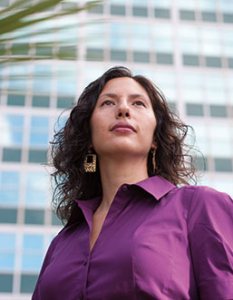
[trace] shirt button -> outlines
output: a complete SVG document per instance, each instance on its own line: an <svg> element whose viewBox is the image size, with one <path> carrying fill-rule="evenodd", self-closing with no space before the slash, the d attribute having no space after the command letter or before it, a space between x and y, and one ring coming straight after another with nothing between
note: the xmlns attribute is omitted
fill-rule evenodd
<svg viewBox="0 0 233 300"><path fill-rule="evenodd" d="M85 267L87 265L87 261L86 260L83 264Z"/></svg>

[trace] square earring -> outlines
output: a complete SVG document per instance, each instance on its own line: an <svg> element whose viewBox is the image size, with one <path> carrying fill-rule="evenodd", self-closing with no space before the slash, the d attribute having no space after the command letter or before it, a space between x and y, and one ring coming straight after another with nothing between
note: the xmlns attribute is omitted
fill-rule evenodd
<svg viewBox="0 0 233 300"><path fill-rule="evenodd" d="M84 169L86 173L92 173L96 172L96 154L87 154L84 161Z"/></svg>

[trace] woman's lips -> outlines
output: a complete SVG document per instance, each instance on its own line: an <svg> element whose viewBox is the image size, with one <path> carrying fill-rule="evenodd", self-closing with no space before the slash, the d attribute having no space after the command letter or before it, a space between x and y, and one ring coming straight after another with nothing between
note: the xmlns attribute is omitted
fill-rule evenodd
<svg viewBox="0 0 233 300"><path fill-rule="evenodd" d="M132 125L124 123L118 123L114 125L111 129L111 131L122 132L136 132L135 128Z"/></svg>

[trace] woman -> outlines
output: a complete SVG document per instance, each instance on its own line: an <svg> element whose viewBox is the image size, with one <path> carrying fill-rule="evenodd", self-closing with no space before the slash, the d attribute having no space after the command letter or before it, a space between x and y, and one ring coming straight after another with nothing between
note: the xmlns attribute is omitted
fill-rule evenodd
<svg viewBox="0 0 233 300"><path fill-rule="evenodd" d="M143 76L133 76L129 70L123 67L116 67L109 70L85 89L71 113L64 128L56 134L52 152L57 186L54 197L58 204L57 213L66 222L65 226L52 242L46 255L32 299L37 300L83 300L175 299L202 299L206 300L233 299L233 203L228 195L206 187L189 186L188 182L193 176L193 168L184 149L184 140L188 128L170 111L163 97L152 83Z"/></svg>

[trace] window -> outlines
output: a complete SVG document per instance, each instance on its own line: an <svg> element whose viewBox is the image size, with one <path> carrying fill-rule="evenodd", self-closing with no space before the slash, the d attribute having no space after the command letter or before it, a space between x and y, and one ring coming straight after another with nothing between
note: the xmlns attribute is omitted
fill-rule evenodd
<svg viewBox="0 0 233 300"><path fill-rule="evenodd" d="M62 8L66 10L71 9L76 9L78 4L70 1L66 1L68 2L61 3Z"/></svg>
<svg viewBox="0 0 233 300"><path fill-rule="evenodd" d="M43 56L52 56L53 50L53 48L49 46L46 46L42 44L37 44L36 47L36 55Z"/></svg>
<svg viewBox="0 0 233 300"><path fill-rule="evenodd" d="M200 52L201 54L200 32L200 29L195 26L191 24L187 24L186 26L180 27L178 29L179 41L181 49L182 52L188 55L188 54L193 55L199 55Z"/></svg>
<svg viewBox="0 0 233 300"><path fill-rule="evenodd" d="M133 60L136 62L148 63L150 59L150 56L148 52L136 51L134 51L133 54Z"/></svg>
<svg viewBox="0 0 233 300"><path fill-rule="evenodd" d="M192 116L204 116L204 108L203 104L197 104L191 103L187 103L186 106L186 111L187 115Z"/></svg>
<svg viewBox="0 0 233 300"><path fill-rule="evenodd" d="M25 209L25 216L24 223L27 224L44 224L44 211L42 210L29 209Z"/></svg>
<svg viewBox="0 0 233 300"><path fill-rule="evenodd" d="M33 89L35 93L36 94L41 93L50 94L51 86L51 81L52 75L51 66L49 65L43 64L39 64L35 66L33 77L34 82L33 83Z"/></svg>
<svg viewBox="0 0 233 300"><path fill-rule="evenodd" d="M175 102L168 102L168 104L169 108L172 112L177 113L177 109L176 104Z"/></svg>
<svg viewBox="0 0 233 300"><path fill-rule="evenodd" d="M203 11L201 14L202 16L202 20L208 22L216 22L217 20L217 18L216 13L212 12Z"/></svg>
<svg viewBox="0 0 233 300"><path fill-rule="evenodd" d="M195 20L195 11L187 10L180 10L179 15L180 15L180 19L183 20L193 20L191 21Z"/></svg>
<svg viewBox="0 0 233 300"><path fill-rule="evenodd" d="M215 170L218 172L232 172L233 170L232 160L229 158L215 158L214 160L215 166Z"/></svg>
<svg viewBox="0 0 233 300"><path fill-rule="evenodd" d="M233 68L233 58L228 58L228 66L229 68Z"/></svg>
<svg viewBox="0 0 233 300"><path fill-rule="evenodd" d="M72 107L75 101L74 97L58 96L57 99L57 108L68 108Z"/></svg>
<svg viewBox="0 0 233 300"><path fill-rule="evenodd" d="M208 140L209 154L213 157L219 157L220 154L222 156L221 157L225 159L226 158L232 157L232 128L228 125L224 123L221 124L221 126L218 122L214 122L208 128L208 134L207 136ZM220 160L219 165L219 170L220 168L221 163L222 164ZM230 165L231 167L231 162Z"/></svg>
<svg viewBox="0 0 233 300"><path fill-rule="evenodd" d="M21 149L16 149L8 148L4 147L3 150L3 161L8 162L20 162L21 160Z"/></svg>
<svg viewBox="0 0 233 300"><path fill-rule="evenodd" d="M73 60L77 59L78 58L78 54L77 47L75 46L61 46L59 49L59 50L56 54L57 57L62 59Z"/></svg>
<svg viewBox="0 0 233 300"><path fill-rule="evenodd" d="M215 11L216 7L216 5L217 1L215 0L202 0L197 4L199 4L199 8L202 10L211 11Z"/></svg>
<svg viewBox="0 0 233 300"><path fill-rule="evenodd" d="M120 22L116 22L112 21L110 25L110 45L111 49L113 49L122 50L126 48L128 44L128 31L129 29L127 25L126 27L126 24Z"/></svg>
<svg viewBox="0 0 233 300"><path fill-rule="evenodd" d="M32 116L30 122L30 137L29 142L31 146L36 147L46 147L46 149L48 145L49 129L49 121L48 117L40 116Z"/></svg>
<svg viewBox="0 0 233 300"><path fill-rule="evenodd" d="M194 164L197 170L200 171L207 171L208 169L208 162L207 158L203 157L196 156L198 157L194 157Z"/></svg>
<svg viewBox="0 0 233 300"><path fill-rule="evenodd" d="M221 58L219 57L209 57L211 56L207 57L206 55L205 60L207 68L208 67L213 67L220 68L222 65Z"/></svg>
<svg viewBox="0 0 233 300"><path fill-rule="evenodd" d="M14 208L5 208L1 207L0 212L0 223L5 223L9 224L16 223L17 221L17 210Z"/></svg>
<svg viewBox="0 0 233 300"><path fill-rule="evenodd" d="M4 146L18 146L22 145L23 139L23 134L24 118L22 115L18 114L5 114L7 115L3 115L0 119L0 127L1 135L0 144Z"/></svg>
<svg viewBox="0 0 233 300"><path fill-rule="evenodd" d="M86 42L87 48L94 49L101 49L105 48L105 43L107 43L107 39L105 39L106 28L107 28L106 24L100 23L97 24L99 25L94 24L90 24L85 28L86 30L85 40Z"/></svg>
<svg viewBox="0 0 233 300"><path fill-rule="evenodd" d="M224 52L226 56L231 57L233 52L233 39L232 30L226 30L224 27L224 31L221 32L222 44L222 45L224 48Z"/></svg>
<svg viewBox="0 0 233 300"><path fill-rule="evenodd" d="M195 9L196 5L196 0L188 0L190 1L184 0L180 0L176 1L178 2L178 7L186 9Z"/></svg>
<svg viewBox="0 0 233 300"><path fill-rule="evenodd" d="M227 117L227 107L223 105L210 105L210 115L213 117Z"/></svg>
<svg viewBox="0 0 233 300"><path fill-rule="evenodd" d="M23 293L27 293L31 294L34 290L35 286L38 276L39 275L23 274L21 275L20 292Z"/></svg>
<svg viewBox="0 0 233 300"><path fill-rule="evenodd" d="M12 106L24 106L25 104L25 97L24 95L10 94L9 94L7 98L7 105Z"/></svg>
<svg viewBox="0 0 233 300"><path fill-rule="evenodd" d="M9 87L9 90L15 91L15 93L19 92L21 94L25 93L25 90L27 90L27 87L28 81L24 79L25 77L26 76L30 74L30 70L27 64L12 64L14 65L9 65L9 79L8 83Z"/></svg>
<svg viewBox="0 0 233 300"><path fill-rule="evenodd" d="M62 221L59 219L55 213L56 212L52 212L51 215L52 219L51 217L51 221L52 225L57 226L61 226L62 225Z"/></svg>
<svg viewBox="0 0 233 300"><path fill-rule="evenodd" d="M233 2L228 0L219 0L219 6L222 11L231 12L233 12Z"/></svg>
<svg viewBox="0 0 233 300"><path fill-rule="evenodd" d="M104 53L103 49L100 49L88 48L86 54L86 60L91 61L100 61L104 60Z"/></svg>
<svg viewBox="0 0 233 300"><path fill-rule="evenodd" d="M101 4L97 5L94 5L90 10L89 8L88 13L98 14L102 14L104 10L103 5L99 5Z"/></svg>
<svg viewBox="0 0 233 300"><path fill-rule="evenodd" d="M19 198L19 188L20 184L19 179L19 174L18 172L10 171L4 171L0 172L0 204L3 205L12 206L16 206L18 202Z"/></svg>
<svg viewBox="0 0 233 300"><path fill-rule="evenodd" d="M147 17L148 14L147 9L146 7L140 6L133 6L133 15L139 17Z"/></svg>
<svg viewBox="0 0 233 300"><path fill-rule="evenodd" d="M196 102L202 103L204 95L203 92L203 85L204 79L203 81L203 76L202 72L186 72L184 76L182 78L182 91L184 98L187 102L198 103Z"/></svg>
<svg viewBox="0 0 233 300"><path fill-rule="evenodd" d="M192 125L194 129L196 140L196 146L198 150L200 150L203 155L209 155L209 142L207 138L207 128L204 123L204 122L197 121L193 121L192 124Z"/></svg>
<svg viewBox="0 0 233 300"><path fill-rule="evenodd" d="M127 52L123 50L116 50L112 49L110 52L110 59L113 61L126 61L127 59Z"/></svg>
<svg viewBox="0 0 233 300"><path fill-rule="evenodd" d="M126 14L125 7L126 6L120 5L111 5L110 7L110 11L112 15L124 15Z"/></svg>
<svg viewBox="0 0 233 300"><path fill-rule="evenodd" d="M157 18L165 19L169 19L171 18L171 14L169 9L159 8L155 8L154 11L154 16Z"/></svg>
<svg viewBox="0 0 233 300"><path fill-rule="evenodd" d="M25 203L27 207L39 207L44 208L49 200L48 199L48 195L50 187L49 177L47 173L41 172L29 172L26 174L25 183L25 189L26 187L25 196Z"/></svg>
<svg viewBox="0 0 233 300"><path fill-rule="evenodd" d="M49 96L40 96L34 95L32 99L32 106L35 107L49 107L50 100Z"/></svg>
<svg viewBox="0 0 233 300"><path fill-rule="evenodd" d="M157 64L162 64L169 65L173 64L173 55L168 53L157 53L156 56L156 60Z"/></svg>
<svg viewBox="0 0 233 300"><path fill-rule="evenodd" d="M11 50L11 54L14 55L27 55L29 51L29 44L24 44L16 43L12 45Z"/></svg>
<svg viewBox="0 0 233 300"><path fill-rule="evenodd" d="M233 12L232 14L228 13L224 13L223 15L223 19L224 23L233 23Z"/></svg>
<svg viewBox="0 0 233 300"><path fill-rule="evenodd" d="M200 31L200 39L202 43L202 53L207 56L215 58L216 57L220 57L222 54L222 47L221 34L220 30L216 30L215 28L207 27L202 27Z"/></svg>
<svg viewBox="0 0 233 300"><path fill-rule="evenodd" d="M15 252L16 242L16 238L15 234L9 233L0 233L0 261L1 271L13 271L14 267L15 259ZM1 293L1 288L0 291Z"/></svg>
<svg viewBox="0 0 233 300"><path fill-rule="evenodd" d="M183 64L189 66L199 66L200 64L200 59L198 55L195 55L183 54Z"/></svg>
<svg viewBox="0 0 233 300"><path fill-rule="evenodd" d="M29 150L29 156L28 161L31 163L46 163L47 161L47 150L36 150L32 149L34 150Z"/></svg>
<svg viewBox="0 0 233 300"><path fill-rule="evenodd" d="M0 292L3 293L12 293L13 289L13 275L11 274L7 274L1 273L0 276Z"/></svg>
<svg viewBox="0 0 233 300"><path fill-rule="evenodd" d="M151 0L151 4L155 6L157 6L163 8L170 8L172 5L172 1L174 0Z"/></svg>
<svg viewBox="0 0 233 300"><path fill-rule="evenodd" d="M173 30L172 25L168 24L163 24L162 29L162 31L160 26L155 26L151 28L152 35L149 35L148 37L148 41L150 41L148 51L151 51L151 45L153 50L154 49L155 52L163 52L168 53L173 52ZM147 24L147 29L149 29L149 27Z"/></svg>
<svg viewBox="0 0 233 300"><path fill-rule="evenodd" d="M43 250L44 246L43 235L37 234L25 234L23 238L23 243L22 264L22 269L23 271L32 272L38 272L41 266L43 258Z"/></svg>
<svg viewBox="0 0 233 300"><path fill-rule="evenodd" d="M144 52L149 52L151 47L150 46L150 36L149 27L147 24L135 23L132 23L130 27L130 35L132 48L136 51Z"/></svg>
<svg viewBox="0 0 233 300"><path fill-rule="evenodd" d="M73 97L76 95L77 91L77 70L76 65L72 62L66 62L65 66L64 64L57 65L56 76L56 87L58 96L64 95L66 97Z"/></svg>

